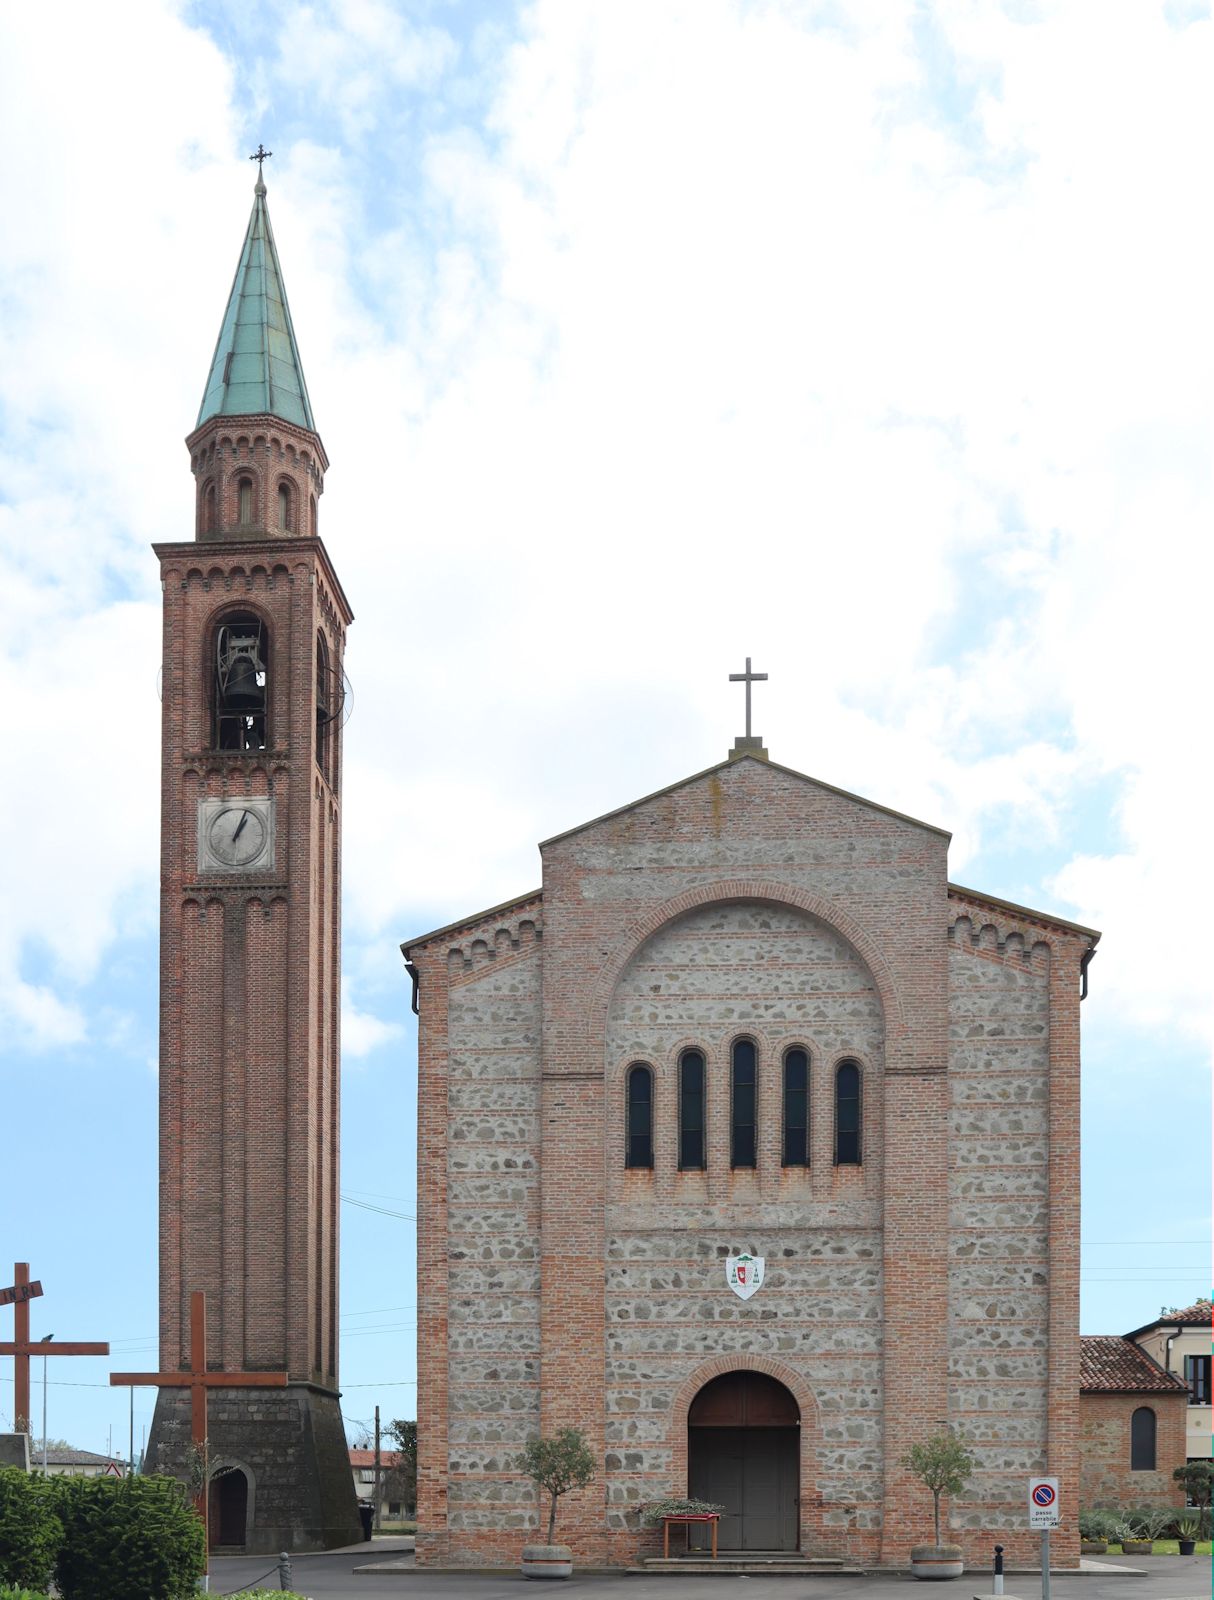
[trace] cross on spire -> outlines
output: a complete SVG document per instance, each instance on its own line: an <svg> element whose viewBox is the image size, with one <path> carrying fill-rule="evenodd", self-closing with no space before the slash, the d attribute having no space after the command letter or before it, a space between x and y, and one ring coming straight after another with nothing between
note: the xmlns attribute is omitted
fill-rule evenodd
<svg viewBox="0 0 1214 1600"><path fill-rule="evenodd" d="M260 181L262 174L262 165L264 161L272 156L273 152L266 150L260 140L258 148L248 159L258 161Z"/></svg>

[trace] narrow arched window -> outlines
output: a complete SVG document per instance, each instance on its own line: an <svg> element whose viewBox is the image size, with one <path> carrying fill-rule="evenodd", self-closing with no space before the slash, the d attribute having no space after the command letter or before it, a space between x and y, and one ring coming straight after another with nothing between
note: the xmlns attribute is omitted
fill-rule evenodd
<svg viewBox="0 0 1214 1600"><path fill-rule="evenodd" d="M278 529L283 532L289 532L291 525L291 494L289 486L285 483L279 483L277 495L278 515Z"/></svg>
<svg viewBox="0 0 1214 1600"><path fill-rule="evenodd" d="M1144 1406L1136 1409L1131 1416L1131 1453L1130 1470L1135 1471L1156 1471L1156 1414L1152 1408Z"/></svg>
<svg viewBox="0 0 1214 1600"><path fill-rule="evenodd" d="M809 1060L807 1051L798 1047L785 1052L783 1067L783 1165L787 1167L809 1166Z"/></svg>
<svg viewBox="0 0 1214 1600"><path fill-rule="evenodd" d="M751 1039L739 1039L734 1042L731 1057L731 1166L735 1168L753 1168L756 1164L756 1046Z"/></svg>
<svg viewBox="0 0 1214 1600"><path fill-rule="evenodd" d="M861 1136L861 1073L857 1062L848 1060L840 1063L835 1074L835 1126L834 1159L835 1165L859 1165L862 1159Z"/></svg>
<svg viewBox="0 0 1214 1600"><path fill-rule="evenodd" d="M317 535L318 527L318 512L316 495L310 496L310 531L313 536Z"/></svg>
<svg viewBox="0 0 1214 1600"><path fill-rule="evenodd" d="M629 1068L626 1081L626 1166L630 1168L653 1168L653 1074L648 1064L636 1063Z"/></svg>
<svg viewBox="0 0 1214 1600"><path fill-rule="evenodd" d="M318 632L316 640L316 675L315 698L316 736L316 762L327 775L327 761L330 737L330 726L333 714L333 688L328 647L324 635Z"/></svg>
<svg viewBox="0 0 1214 1600"><path fill-rule="evenodd" d="M214 630L213 735L215 749L242 752L264 749L266 745L268 694L268 638L263 623L255 615L226 615Z"/></svg>
<svg viewBox="0 0 1214 1600"><path fill-rule="evenodd" d="M253 520L253 487L252 480L246 477L242 477L238 480L237 489L237 502L238 522L242 527L251 524Z"/></svg>
<svg viewBox="0 0 1214 1600"><path fill-rule="evenodd" d="M702 1053L693 1049L683 1052L679 1065L679 1169L702 1169L706 1166L705 1153L705 1061Z"/></svg>
<svg viewBox="0 0 1214 1600"><path fill-rule="evenodd" d="M216 488L213 482L207 485L204 495L203 528L205 533L212 534L216 531L217 519Z"/></svg>

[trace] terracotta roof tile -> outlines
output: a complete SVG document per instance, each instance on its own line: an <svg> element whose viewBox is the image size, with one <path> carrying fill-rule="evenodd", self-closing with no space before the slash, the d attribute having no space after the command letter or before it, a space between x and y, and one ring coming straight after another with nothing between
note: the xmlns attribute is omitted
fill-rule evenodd
<svg viewBox="0 0 1214 1600"><path fill-rule="evenodd" d="M366 1468L373 1468L375 1463L374 1450L369 1448L362 1449L356 1448L349 1448L349 1455L351 1469ZM381 1450L381 1468L388 1469L395 1467L398 1463L401 1452L395 1451Z"/></svg>
<svg viewBox="0 0 1214 1600"><path fill-rule="evenodd" d="M1211 1304L1207 1301L1196 1303L1188 1307L1172 1312L1164 1313L1150 1322L1129 1332L1126 1337L1135 1339L1140 1335L1161 1327L1192 1326L1210 1326L1212 1321Z"/></svg>
<svg viewBox="0 0 1214 1600"><path fill-rule="evenodd" d="M1081 1341L1081 1392L1169 1392L1186 1390L1184 1383L1176 1376L1165 1372L1135 1344L1124 1336L1082 1336Z"/></svg>

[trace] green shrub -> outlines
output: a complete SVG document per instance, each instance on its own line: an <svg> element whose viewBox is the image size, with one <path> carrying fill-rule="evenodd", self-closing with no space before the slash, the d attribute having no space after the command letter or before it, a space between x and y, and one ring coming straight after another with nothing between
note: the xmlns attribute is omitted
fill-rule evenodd
<svg viewBox="0 0 1214 1600"><path fill-rule="evenodd" d="M72 1479L58 1502L65 1531L54 1576L64 1600L188 1600L195 1595L197 1577L205 1570L205 1544L202 1524L175 1479L137 1476L120 1479Z"/></svg>
<svg viewBox="0 0 1214 1600"><path fill-rule="evenodd" d="M1078 1521L1081 1538L1085 1540L1111 1539L1116 1537L1116 1531L1120 1521L1118 1513L1107 1508L1093 1508L1080 1511Z"/></svg>
<svg viewBox="0 0 1214 1600"><path fill-rule="evenodd" d="M1125 1521L1137 1530L1137 1537L1154 1540L1162 1537L1171 1526L1177 1514L1176 1507L1144 1506L1125 1511Z"/></svg>
<svg viewBox="0 0 1214 1600"><path fill-rule="evenodd" d="M0 1583L43 1590L48 1586L62 1535L62 1526L55 1512L55 1501L47 1483L17 1468L0 1468Z"/></svg>
<svg viewBox="0 0 1214 1600"><path fill-rule="evenodd" d="M45 1591L18 1587L0 1586L0 1600L51 1600Z"/></svg>

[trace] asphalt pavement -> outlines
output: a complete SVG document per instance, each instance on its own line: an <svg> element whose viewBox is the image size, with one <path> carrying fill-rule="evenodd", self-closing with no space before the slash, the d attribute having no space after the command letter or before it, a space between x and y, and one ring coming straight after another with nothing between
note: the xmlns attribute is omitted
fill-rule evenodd
<svg viewBox="0 0 1214 1600"><path fill-rule="evenodd" d="M649 1576L578 1574L563 1583L528 1582L515 1573L440 1573L413 1570L412 1558L378 1540L347 1551L292 1557L294 1590L312 1600L465 1600L520 1600L555 1590L558 1595L582 1594L598 1600L730 1600L730 1588L739 1587L755 1600L912 1600L910 1575L887 1574L859 1577L833 1575L795 1576ZM1136 1570L1097 1569L1083 1574L1054 1574L1051 1581L1051 1600L1211 1600L1211 1562L1209 1557L1142 1557ZM274 1565L268 1557L223 1557L212 1560L211 1595L234 1594ZM989 1573L969 1573L945 1586L938 1600L968 1600L991 1591ZM1040 1600L1040 1574L1010 1574L1006 1580L1006 1600ZM404 1564L408 1570L356 1575L354 1568L381 1561ZM263 1587L278 1588L275 1570L263 1582Z"/></svg>

